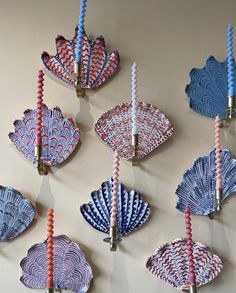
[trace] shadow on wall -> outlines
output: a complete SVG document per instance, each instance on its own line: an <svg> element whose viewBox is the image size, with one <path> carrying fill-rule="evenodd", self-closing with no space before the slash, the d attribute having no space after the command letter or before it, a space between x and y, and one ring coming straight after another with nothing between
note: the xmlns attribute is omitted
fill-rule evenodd
<svg viewBox="0 0 236 293"><path fill-rule="evenodd" d="M110 283L111 285L111 293L119 293L121 292L130 293L129 286L129 282L126 271L125 260L124 255L116 252L113 255L113 266L112 270Z"/></svg>
<svg viewBox="0 0 236 293"><path fill-rule="evenodd" d="M88 132L92 130L94 124L94 120L92 115L90 112L90 108L89 99L88 97L84 97L82 98L78 98L79 100L80 105L80 109L76 116L76 118L75 120L77 125L80 129L80 130L84 132Z"/></svg>
<svg viewBox="0 0 236 293"><path fill-rule="evenodd" d="M37 212L40 217L46 217L47 215L48 208L54 208L55 201L51 189L49 178L49 176L43 176L42 179L42 183L40 189L40 191L36 200L36 208Z"/></svg>
<svg viewBox="0 0 236 293"><path fill-rule="evenodd" d="M228 127L226 127L222 128L222 132L221 132L223 144L222 142L222 148L226 148L230 150L234 155L235 157L236 152L235 141L236 129L236 125L233 120Z"/></svg>

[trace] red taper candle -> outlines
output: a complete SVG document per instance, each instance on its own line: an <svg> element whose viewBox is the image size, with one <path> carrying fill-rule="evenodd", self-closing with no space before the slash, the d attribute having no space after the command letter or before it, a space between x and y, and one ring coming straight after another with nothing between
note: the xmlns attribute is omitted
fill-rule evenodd
<svg viewBox="0 0 236 293"><path fill-rule="evenodd" d="M194 268L193 249L192 235L191 220L191 216L189 208L187 207L185 210L185 217L186 231L187 249L188 260L189 278L189 286L196 285L195 272Z"/></svg>
<svg viewBox="0 0 236 293"><path fill-rule="evenodd" d="M38 78L37 97L37 114L36 133L36 145L40 146L41 144L42 146L42 118L43 102L43 98L44 74L42 70L39 70L38 73Z"/></svg>
<svg viewBox="0 0 236 293"><path fill-rule="evenodd" d="M51 207L49 210L48 208L48 229L47 250L47 261L48 265L47 278L47 288L51 288L55 287L53 285L53 244L54 226L54 211Z"/></svg>

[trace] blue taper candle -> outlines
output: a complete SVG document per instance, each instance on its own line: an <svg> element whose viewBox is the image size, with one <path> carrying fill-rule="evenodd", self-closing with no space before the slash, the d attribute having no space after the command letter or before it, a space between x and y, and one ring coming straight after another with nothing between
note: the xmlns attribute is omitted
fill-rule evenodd
<svg viewBox="0 0 236 293"><path fill-rule="evenodd" d="M234 66L233 47L233 28L230 24L227 29L227 63L228 81L228 96L235 96L235 89L234 85L235 81L234 70Z"/></svg>
<svg viewBox="0 0 236 293"><path fill-rule="evenodd" d="M81 0L80 5L80 11L78 27L78 32L77 45L75 49L75 60L76 62L80 62L81 60L82 42L84 30L85 16L86 12L87 0Z"/></svg>

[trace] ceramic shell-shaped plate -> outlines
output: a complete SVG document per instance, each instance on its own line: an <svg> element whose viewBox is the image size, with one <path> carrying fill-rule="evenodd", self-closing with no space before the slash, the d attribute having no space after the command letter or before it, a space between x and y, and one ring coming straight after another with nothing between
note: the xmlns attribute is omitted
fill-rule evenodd
<svg viewBox="0 0 236 293"><path fill-rule="evenodd" d="M87 292L91 280L93 276L92 274L92 270L86 259L85 253L82 251L76 243L71 241L66 235L61 235L54 237L54 269L53 273L54 287L58 288L71 290L76 293L83 293ZM35 244L29 249L26 257L21 261L20 265L22 269L22 275L20 279L23 284L28 288L41 289L45 289L47 281L47 240L43 243Z"/></svg>
<svg viewBox="0 0 236 293"><path fill-rule="evenodd" d="M226 111L228 105L228 101L227 68L227 62L225 61L222 63L218 62L212 55L207 60L205 66L200 69L195 68L191 70L190 75L191 80L190 84L186 88L186 94L188 95L190 108L194 111L204 116L215 118L218 114L222 120L227 118ZM234 68L235 72L236 75L236 68ZM236 115L236 113L234 113L234 118ZM235 82L235 88L236 86L236 80Z"/></svg>
<svg viewBox="0 0 236 293"><path fill-rule="evenodd" d="M90 41L86 34L84 32L82 45L81 68L81 87L90 89L99 87L100 86L114 75L118 69L120 60L118 52L114 51L110 53L106 52L105 42L102 36L98 37L94 41ZM56 46L57 54L54 56L50 56L47 52L43 52L41 57L44 65L49 72L70 86L75 87L76 85L75 79L72 78L74 72L75 50L77 42L77 30L75 36L72 40L68 40L61 36L56 37Z"/></svg>
<svg viewBox="0 0 236 293"><path fill-rule="evenodd" d="M58 107L49 110L44 104L43 108L42 131L42 142L43 146L42 153L42 161L47 165L57 165L64 162L74 150L80 138L80 133L79 129L75 127L71 118L64 118L61 111ZM23 119L14 121L15 131L9 134L9 137L19 151L30 161L34 162L35 158L36 129L37 117L37 110L25 110Z"/></svg>
<svg viewBox="0 0 236 293"><path fill-rule="evenodd" d="M95 128L96 132L101 138L114 152L117 151L121 157L127 160L132 159L131 136L131 103L129 102L115 106L103 114L96 123ZM139 134L139 142L137 155L140 160L169 138L173 133L173 128L166 116L156 107L150 104L143 102L138 103L137 122Z"/></svg>
<svg viewBox="0 0 236 293"><path fill-rule="evenodd" d="M188 258L187 255L187 246L186 239L177 239L172 242L162 245L152 256L147 259L146 264L146 268L153 274L162 280L168 283L173 287L179 290L188 290L189 286ZM207 247L200 243L193 242L193 253L195 270L196 282L197 288L211 281L219 274L223 267L223 264L221 260L218 256L213 254Z"/></svg>
<svg viewBox="0 0 236 293"><path fill-rule="evenodd" d="M128 191L123 184L119 183L118 194L117 222L118 235L122 237L141 227L150 215L150 208L148 204L144 202L142 196L138 191L134 190ZM92 200L87 204L82 205L80 208L81 213L85 220L94 228L100 231L105 233L109 233L111 211L112 191L112 177L107 181L102 183L101 188L91 193Z"/></svg>
<svg viewBox="0 0 236 293"><path fill-rule="evenodd" d="M18 191L12 188L0 186L0 241L7 241L12 239L16 237L26 229L30 224L33 220L35 215L35 209L31 203Z"/></svg>
<svg viewBox="0 0 236 293"><path fill-rule="evenodd" d="M201 157L194 161L192 167L186 171L183 175L182 181L179 185L176 191L178 198L177 206L176 208L182 212L184 212L185 208L189 207L191 214L207 215L215 211L215 193L216 183L215 160L215 151L211 150L207 156ZM232 156L231 152L227 149L223 149L221 154L222 170L223 192L223 200L236 191L236 160Z"/></svg>

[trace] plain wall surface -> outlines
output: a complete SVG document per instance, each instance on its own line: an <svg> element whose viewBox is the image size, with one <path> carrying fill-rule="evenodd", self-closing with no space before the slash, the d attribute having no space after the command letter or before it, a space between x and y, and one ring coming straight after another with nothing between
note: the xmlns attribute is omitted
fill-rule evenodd
<svg viewBox="0 0 236 293"><path fill-rule="evenodd" d="M145 261L160 245L185 235L184 216L175 209L176 200L175 191L181 180L182 173L191 166L193 160L207 153L214 145L214 121L196 114L189 109L185 89L189 81L189 72L194 67L202 67L208 55L213 55L222 62L226 56L226 28L229 23L235 26L236 2L232 0L146 0L88 0L86 27L88 35L97 36L101 34L105 37L108 50L118 49L121 57L121 69L113 79L100 89L89 93L89 98L78 99L74 91L59 84L46 76L44 101L48 107L59 106L65 116L71 116L78 124L81 130L81 145L67 162L60 167L53 167L49 176L39 176L34 166L20 155L8 138L8 132L13 131L13 121L22 117L24 109L36 107L37 73L41 66L40 55L43 50L55 54L55 37L59 34L72 39L79 12L79 0L37 0L6 1L0 0L0 46L1 120L0 124L1 146L0 158L1 166L0 176L2 185L14 187L23 193L37 207L37 221L15 240L0 244L0 293L26 293L33 291L24 287L19 280L21 272L19 264L21 259L26 256L27 250L35 243L42 242L46 237L47 209L52 206L55 210L55 234L66 234L86 251L87 257L93 269L94 277L89 292L100 293L138 293L175 292L173 288L159 280L145 269ZM152 214L147 223L140 229L124 238L117 252L111 253L107 244L102 241L105 235L91 228L82 218L79 211L80 205L89 201L91 192L97 188L112 175L112 152L96 135L93 128L95 122L103 112L115 105L130 99L130 79L131 67L134 60L138 66L138 85L139 99L156 105L164 112L174 126L174 135L136 167L132 167L131 163L121 160L120 179L127 187L138 189L151 206ZM193 216L193 239L207 245L224 260L224 269L214 281L198 290L204 292L226 293L235 291L236 267L236 241L235 228L236 197L232 196L224 206L220 219L210 221L207 217ZM234 154L236 150L235 137L235 122L222 132L223 145L228 147Z"/></svg>

